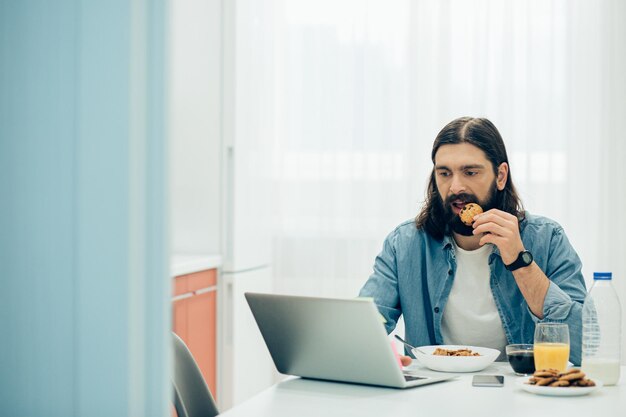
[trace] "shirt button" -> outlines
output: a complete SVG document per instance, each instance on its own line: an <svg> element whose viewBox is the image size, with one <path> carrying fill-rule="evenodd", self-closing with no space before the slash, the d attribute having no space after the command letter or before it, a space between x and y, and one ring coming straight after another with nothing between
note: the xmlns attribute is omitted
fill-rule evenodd
<svg viewBox="0 0 626 417"><path fill-rule="evenodd" d="M452 275L453 274L453 270L451 269L449 270L448 271L448 275Z"/></svg>
<svg viewBox="0 0 626 417"><path fill-rule="evenodd" d="M439 307L435 307L434 310L435 313L439 313L440 310Z"/></svg>

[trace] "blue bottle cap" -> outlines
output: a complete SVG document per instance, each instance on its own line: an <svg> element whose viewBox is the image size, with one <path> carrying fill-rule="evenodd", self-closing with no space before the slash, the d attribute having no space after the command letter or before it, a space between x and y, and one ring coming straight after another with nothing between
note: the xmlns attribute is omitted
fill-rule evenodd
<svg viewBox="0 0 626 417"><path fill-rule="evenodd" d="M610 272L594 272L593 280L612 280L612 273Z"/></svg>

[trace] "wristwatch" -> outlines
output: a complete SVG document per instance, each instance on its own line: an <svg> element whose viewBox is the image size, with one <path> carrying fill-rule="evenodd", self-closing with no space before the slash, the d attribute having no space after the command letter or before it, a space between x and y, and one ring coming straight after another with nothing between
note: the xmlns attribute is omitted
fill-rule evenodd
<svg viewBox="0 0 626 417"><path fill-rule="evenodd" d="M514 271L520 268L528 266L533 262L533 256L530 251L525 250L520 252L516 260L512 263L508 265L505 265L505 268L510 271Z"/></svg>

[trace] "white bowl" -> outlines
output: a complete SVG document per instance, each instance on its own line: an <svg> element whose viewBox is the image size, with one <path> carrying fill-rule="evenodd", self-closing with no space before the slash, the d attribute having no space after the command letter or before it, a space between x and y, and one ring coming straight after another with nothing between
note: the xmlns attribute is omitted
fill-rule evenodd
<svg viewBox="0 0 626 417"><path fill-rule="evenodd" d="M499 350L489 348L463 345L440 345L436 346L422 346L412 350L412 353L421 364L428 368L436 371L449 372L474 372L482 370L488 366L496 360L500 354ZM436 348L441 348L450 350L469 349L481 355L479 356L449 356L433 355L432 353Z"/></svg>

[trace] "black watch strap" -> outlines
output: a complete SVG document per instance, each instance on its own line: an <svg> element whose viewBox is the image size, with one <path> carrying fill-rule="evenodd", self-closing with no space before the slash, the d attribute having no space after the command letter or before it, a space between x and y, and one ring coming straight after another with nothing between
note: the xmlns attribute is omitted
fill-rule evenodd
<svg viewBox="0 0 626 417"><path fill-rule="evenodd" d="M505 268L510 271L514 271L520 268L528 266L533 262L533 256L530 251L525 250L525 251L520 252L516 260L512 263L508 265L505 265Z"/></svg>

